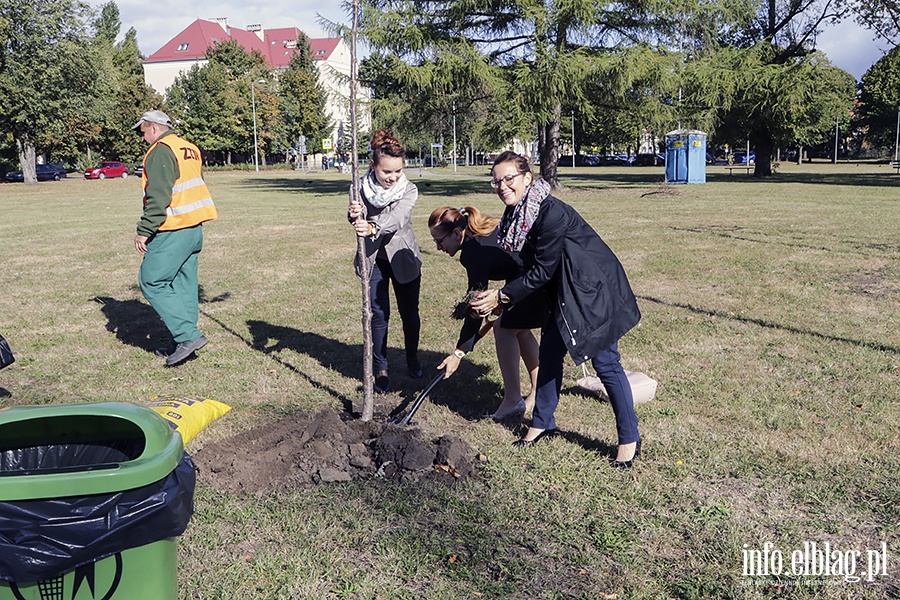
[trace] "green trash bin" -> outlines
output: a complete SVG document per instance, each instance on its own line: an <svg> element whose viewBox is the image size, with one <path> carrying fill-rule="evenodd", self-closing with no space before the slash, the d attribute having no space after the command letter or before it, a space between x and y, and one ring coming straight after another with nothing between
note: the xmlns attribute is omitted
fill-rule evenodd
<svg viewBox="0 0 900 600"><path fill-rule="evenodd" d="M177 599L176 537L184 531L193 511L194 465L184 450L181 438L156 411L131 403L113 403L17 407L0 410L0 600L173 600Z"/></svg>

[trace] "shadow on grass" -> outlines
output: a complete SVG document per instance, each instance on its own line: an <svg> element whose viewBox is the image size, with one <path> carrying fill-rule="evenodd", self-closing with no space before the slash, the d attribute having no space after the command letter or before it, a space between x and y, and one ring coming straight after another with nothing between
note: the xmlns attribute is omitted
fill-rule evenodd
<svg viewBox="0 0 900 600"><path fill-rule="evenodd" d="M152 307L139 300L118 300L114 298L105 296L96 296L90 300L99 304L102 312L107 319L106 330L115 334L117 339L125 344L139 348L147 352L152 352L171 343L171 336L164 324Z"/></svg>
<svg viewBox="0 0 900 600"><path fill-rule="evenodd" d="M172 345L172 337L165 325L156 312L150 305L137 299L121 300L106 296L97 296L90 299L102 306L101 311L107 319L106 330L115 334L122 343L136 347L148 352L154 352L158 349ZM201 285L199 291L199 300L201 304L215 303L223 301L230 297L229 292L213 298L207 298Z"/></svg>
<svg viewBox="0 0 900 600"><path fill-rule="evenodd" d="M827 341L844 343L859 347L867 348L881 352L886 352L900 355L900 347L868 341L851 339L798 328L771 322L760 319L731 314L715 310L700 308L689 304L667 301L648 296L638 295L639 299L665 306L689 310L694 313L745 323L757 325L762 327L815 337Z"/></svg>
<svg viewBox="0 0 900 600"><path fill-rule="evenodd" d="M556 435L570 443L577 444L587 451L596 452L607 457L610 460L615 459L618 449L617 445L608 444L599 440L585 436L577 432L559 429ZM613 415L609 415L611 419Z"/></svg>
<svg viewBox="0 0 900 600"><path fill-rule="evenodd" d="M351 183L351 179L326 179L313 176L304 176L302 174L295 177L280 177L261 179L247 179L243 186L256 192L262 191L285 192L304 192L323 196L348 195ZM492 195L488 176L479 177L444 175L426 175L420 176L408 173L409 180L419 188L420 194L428 195L451 196L482 193Z"/></svg>
<svg viewBox="0 0 900 600"><path fill-rule="evenodd" d="M781 241L764 232L751 230L747 228L738 226L708 226L684 227L668 226L672 231L710 235L732 240L763 244L769 244L781 246L830 252L857 254L864 256L882 254L889 258L893 258L900 250L900 245L879 244L854 240L834 240L839 244L844 244L850 248L832 247L809 243Z"/></svg>
<svg viewBox="0 0 900 600"><path fill-rule="evenodd" d="M2 387L0 387L0 398L7 398L12 397L12 393L8 390Z"/></svg>
<svg viewBox="0 0 900 600"><path fill-rule="evenodd" d="M281 366L306 379L311 385L326 392L339 401L347 414L354 414L354 400L311 376L279 354L283 350L288 350L314 358L325 368L336 372L345 377L358 380L362 380L362 344L347 344L310 332L257 320L247 320L250 335L248 339L216 317L201 310L201 314L218 324L221 328L240 340L248 347L263 354ZM443 384L444 390L435 390L429 397L431 402L444 405L466 418L473 418L481 414L482 403L467 401L473 397L496 396L497 386L483 377L487 369L483 367L464 363L455 376ZM402 375L392 374L392 385L394 390L401 389L399 394L403 401L387 416L396 416L404 412L434 375L433 365L438 365L445 355L434 352L420 351L420 359L426 372L425 376L417 380L410 378L403 368ZM402 350L392 349L388 353L393 365L405 365ZM460 395L455 395L457 382L467 382L468 393L460 400ZM362 392L361 384L358 389Z"/></svg>

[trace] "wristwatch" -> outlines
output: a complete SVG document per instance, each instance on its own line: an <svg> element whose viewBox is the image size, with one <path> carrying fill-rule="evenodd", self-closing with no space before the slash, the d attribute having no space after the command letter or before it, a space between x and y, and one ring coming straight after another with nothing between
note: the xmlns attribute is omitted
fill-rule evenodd
<svg viewBox="0 0 900 600"><path fill-rule="evenodd" d="M502 290L498 290L498 300L500 304L507 304L511 301L510 300L509 296L502 292Z"/></svg>
<svg viewBox="0 0 900 600"><path fill-rule="evenodd" d="M464 352L458 349L454 349L453 355L460 359L464 359L465 354Z"/></svg>

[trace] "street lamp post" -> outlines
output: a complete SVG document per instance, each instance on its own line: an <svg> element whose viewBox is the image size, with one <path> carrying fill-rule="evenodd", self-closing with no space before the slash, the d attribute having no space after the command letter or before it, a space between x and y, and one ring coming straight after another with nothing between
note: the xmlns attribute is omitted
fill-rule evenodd
<svg viewBox="0 0 900 600"><path fill-rule="evenodd" d="M835 138L834 155L833 164L837 164L838 159L839 143L839 117L836 117L836 127Z"/></svg>
<svg viewBox="0 0 900 600"><path fill-rule="evenodd" d="M255 98L255 83L265 83L265 80L259 80L255 82L251 79L251 93L252 101L253 123L254 151L254 158L255 172L259 171L257 127L257 120Z"/></svg>
<svg viewBox="0 0 900 600"><path fill-rule="evenodd" d="M576 163L575 144L575 129L574 108L571 113L571 122L572 144L572 165L574 171Z"/></svg>
<svg viewBox="0 0 900 600"><path fill-rule="evenodd" d="M454 100L452 105L453 111L452 119L453 125L453 164L454 172L457 172L457 146L456 123L456 105Z"/></svg>

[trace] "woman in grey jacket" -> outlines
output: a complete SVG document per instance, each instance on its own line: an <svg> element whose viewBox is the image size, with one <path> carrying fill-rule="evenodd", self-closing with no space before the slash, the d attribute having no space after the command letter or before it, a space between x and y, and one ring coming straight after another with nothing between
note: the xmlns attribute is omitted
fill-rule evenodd
<svg viewBox="0 0 900 600"><path fill-rule="evenodd" d="M525 274L497 290L488 290L471 306L481 314L486 314L501 304L514 304L536 289L545 288L551 297L551 318L542 330L539 355L538 389L532 425L516 446L528 446L557 429L554 414L559 401L564 359L567 351L578 365L590 360L607 390L616 420L619 449L613 466L620 469L629 468L639 449L640 440L630 384L620 363L616 341L640 321L640 313L623 268L611 250L575 210L549 193L550 185L543 180L535 180L526 158L512 152L504 152L494 161L492 183L506 207L500 227L500 246L511 251L519 251Z"/></svg>
<svg viewBox="0 0 900 600"><path fill-rule="evenodd" d="M365 239L366 266L370 271L370 290L372 307L373 369L375 376L375 391L383 393L390 389L387 356L388 323L390 318L389 280L392 285L403 327L406 358L409 375L415 378L423 376L417 354L421 322L418 311L422 264L419 248L411 225L411 214L418 197L417 187L407 180L403 172L405 150L390 130L375 131L371 144L372 157L370 167L361 183L362 202L350 202L347 218L354 227L357 235ZM357 274L361 276L363 267L357 254L355 263Z"/></svg>

